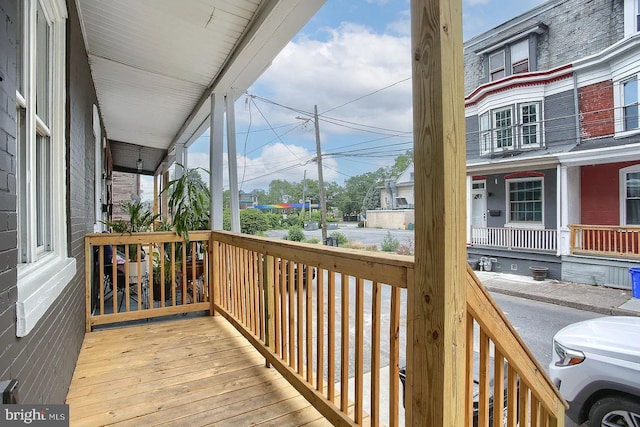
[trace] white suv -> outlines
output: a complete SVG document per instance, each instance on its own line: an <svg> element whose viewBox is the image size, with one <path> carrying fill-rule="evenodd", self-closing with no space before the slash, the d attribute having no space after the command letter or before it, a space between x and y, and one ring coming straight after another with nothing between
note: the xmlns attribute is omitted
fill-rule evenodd
<svg viewBox="0 0 640 427"><path fill-rule="evenodd" d="M580 425L589 419L591 427L614 426L640 427L640 317L604 317L576 323L564 328L554 335L552 358L549 368L550 375L554 382L570 405L567 416Z"/></svg>

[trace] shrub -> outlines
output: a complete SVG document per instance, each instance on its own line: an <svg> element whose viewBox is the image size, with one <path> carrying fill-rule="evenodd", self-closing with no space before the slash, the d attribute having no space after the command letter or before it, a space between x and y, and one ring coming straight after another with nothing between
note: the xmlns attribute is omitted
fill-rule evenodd
<svg viewBox="0 0 640 427"><path fill-rule="evenodd" d="M414 252L414 242L412 238L408 238L406 242L400 245L397 249L397 253L403 255L412 255Z"/></svg>
<svg viewBox="0 0 640 427"><path fill-rule="evenodd" d="M378 249L377 245L373 244L372 245L366 246L365 249L367 251L378 251Z"/></svg>
<svg viewBox="0 0 640 427"><path fill-rule="evenodd" d="M255 209L247 209L240 211L240 216L241 232L247 234L254 234L258 232L265 231L268 229L268 225L266 217L264 213L259 210Z"/></svg>
<svg viewBox="0 0 640 427"><path fill-rule="evenodd" d="M281 215L274 213L264 213L267 223L268 229L278 229L282 228L282 224L283 220Z"/></svg>
<svg viewBox="0 0 640 427"><path fill-rule="evenodd" d="M312 237L310 238L305 240L306 243L318 244L321 243L321 239L320 239L316 237Z"/></svg>
<svg viewBox="0 0 640 427"><path fill-rule="evenodd" d="M298 241L299 242L304 241L305 237L305 236L301 227L297 226L292 226L294 227L289 228L288 233L286 237L286 240L294 241Z"/></svg>
<svg viewBox="0 0 640 427"><path fill-rule="evenodd" d="M290 215L286 218L282 219L281 225L285 228L289 228L295 226L302 227L303 223L301 218L299 216L291 215Z"/></svg>
<svg viewBox="0 0 640 427"><path fill-rule="evenodd" d="M381 245L381 250L385 252L396 252L400 244L399 243L398 239L392 236L390 232L387 232L387 234L384 239Z"/></svg>
<svg viewBox="0 0 640 427"><path fill-rule="evenodd" d="M333 232L329 235L332 237L338 238L337 239L338 246L342 246L347 244L349 240L348 239L343 233L337 232Z"/></svg>

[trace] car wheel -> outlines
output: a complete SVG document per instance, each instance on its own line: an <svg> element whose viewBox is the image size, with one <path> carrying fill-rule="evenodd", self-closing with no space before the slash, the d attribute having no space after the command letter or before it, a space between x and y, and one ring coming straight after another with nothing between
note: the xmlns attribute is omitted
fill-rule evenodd
<svg viewBox="0 0 640 427"><path fill-rule="evenodd" d="M593 427L640 427L640 404L621 397L609 397L597 401L592 407L589 414L590 426Z"/></svg>

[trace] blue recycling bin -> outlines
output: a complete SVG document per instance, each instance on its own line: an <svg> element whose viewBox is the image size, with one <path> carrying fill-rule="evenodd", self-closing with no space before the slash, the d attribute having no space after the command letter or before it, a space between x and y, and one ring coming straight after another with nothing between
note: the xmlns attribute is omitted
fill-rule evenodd
<svg viewBox="0 0 640 427"><path fill-rule="evenodd" d="M631 277L632 297L636 298L640 298L640 268L630 268L629 271Z"/></svg>

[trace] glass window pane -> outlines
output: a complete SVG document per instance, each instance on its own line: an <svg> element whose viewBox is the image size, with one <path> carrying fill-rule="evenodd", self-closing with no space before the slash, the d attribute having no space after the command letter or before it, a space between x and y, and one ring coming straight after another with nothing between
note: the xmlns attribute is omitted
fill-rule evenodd
<svg viewBox="0 0 640 427"><path fill-rule="evenodd" d="M626 181L627 197L632 198L640 198L640 172L636 172L632 173L626 173Z"/></svg>
<svg viewBox="0 0 640 427"><path fill-rule="evenodd" d="M48 137L42 136L38 136L36 150L36 186L35 190L36 194L36 220L37 224L36 237L38 250L51 251L50 238L51 227L50 223L51 214L50 207L51 193L50 164L51 160L50 155L50 141Z"/></svg>
<svg viewBox="0 0 640 427"><path fill-rule="evenodd" d="M624 131L636 129L639 127L639 122L638 118L639 114L638 104L633 105L624 107Z"/></svg>
<svg viewBox="0 0 640 427"><path fill-rule="evenodd" d="M489 58L489 66L491 71L498 69L504 68L504 51L501 51L491 55Z"/></svg>
<svg viewBox="0 0 640 427"><path fill-rule="evenodd" d="M511 63L514 64L529 59L529 44L528 39L526 39L512 45L511 46Z"/></svg>
<svg viewBox="0 0 640 427"><path fill-rule="evenodd" d="M50 77L49 73L50 67L50 26L46 19L39 2L37 2L38 6L36 16L36 43L37 41L36 51L36 114L48 127L49 123L49 93L50 89L49 85Z"/></svg>
<svg viewBox="0 0 640 427"><path fill-rule="evenodd" d="M638 102L638 90L637 79L633 79L628 81L623 84L624 90L624 105L629 105Z"/></svg>
<svg viewBox="0 0 640 427"><path fill-rule="evenodd" d="M640 225L640 199L633 199L627 200L626 207L626 225Z"/></svg>

